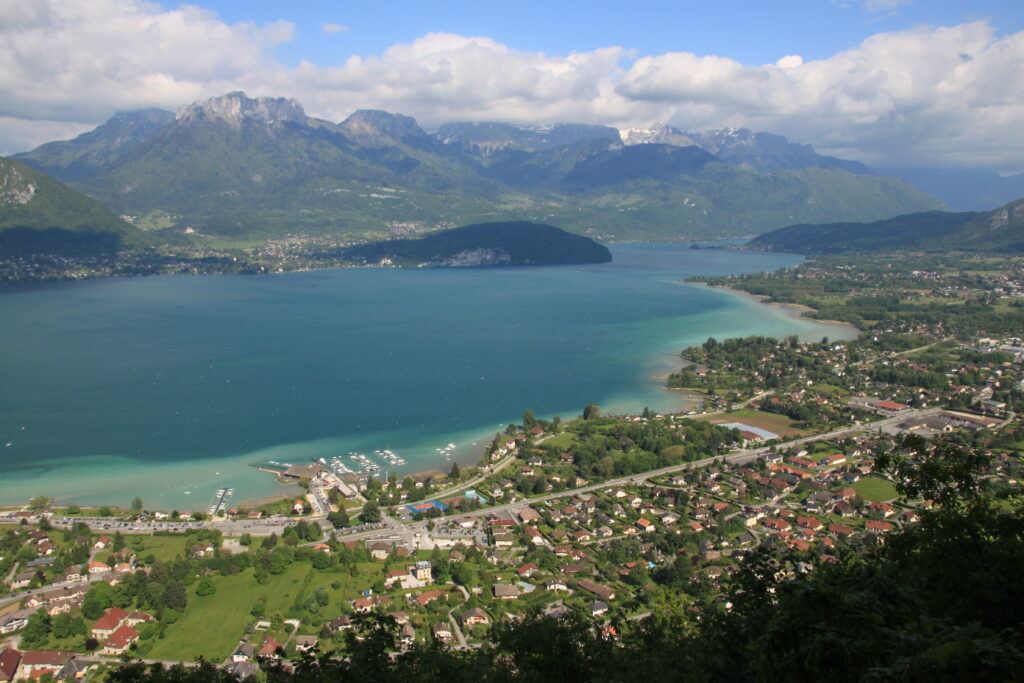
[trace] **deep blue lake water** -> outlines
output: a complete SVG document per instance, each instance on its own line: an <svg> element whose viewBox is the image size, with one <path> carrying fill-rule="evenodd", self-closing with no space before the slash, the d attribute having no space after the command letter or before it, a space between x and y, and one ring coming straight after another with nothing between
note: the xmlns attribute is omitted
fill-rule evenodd
<svg viewBox="0 0 1024 683"><path fill-rule="evenodd" d="M712 336L766 335L841 336L844 329L798 319L731 293L681 283L684 276L773 270L797 264L799 256L727 250L691 250L684 245L634 244L613 246L614 262L595 266L488 269L350 269L263 276L174 276L40 285L3 290L0 299L0 505L23 501L33 495L49 495L84 503L126 504L138 493L149 507L203 509L213 490L227 485L238 489L235 501L276 492L273 478L244 466L266 458L291 462L388 447L408 460L407 472L447 466L435 448L457 442L456 460L471 461L494 432L530 408L538 415L572 417L591 401L610 411L680 408L680 397L662 389L658 377L676 368L679 349Z"/></svg>

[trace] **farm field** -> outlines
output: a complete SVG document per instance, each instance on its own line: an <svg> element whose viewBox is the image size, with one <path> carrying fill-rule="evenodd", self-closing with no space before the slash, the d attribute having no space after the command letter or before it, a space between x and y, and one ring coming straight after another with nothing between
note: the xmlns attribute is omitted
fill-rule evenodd
<svg viewBox="0 0 1024 683"><path fill-rule="evenodd" d="M256 582L252 568L235 575L214 577L216 593L203 597L195 595L195 584L188 589L188 610L181 619L168 627L164 638L154 641L153 649L146 654L146 658L191 660L199 655L217 663L227 657L245 633L246 625L257 620L250 612L260 598L265 599L264 620L271 620L275 615L286 616L295 603L304 601L320 587L329 595L328 606L322 609L330 612L330 618L340 615L339 603L368 588L381 578L380 564L359 563L358 575L354 577L346 572L320 572L297 562L262 586ZM339 584L337 590L331 586L335 581Z"/></svg>
<svg viewBox="0 0 1024 683"><path fill-rule="evenodd" d="M705 419L715 424L721 424L733 422L740 422L778 434L783 437L797 437L806 435L812 432L798 429L792 427L793 421L784 416L755 409L746 408L722 415L718 415Z"/></svg>

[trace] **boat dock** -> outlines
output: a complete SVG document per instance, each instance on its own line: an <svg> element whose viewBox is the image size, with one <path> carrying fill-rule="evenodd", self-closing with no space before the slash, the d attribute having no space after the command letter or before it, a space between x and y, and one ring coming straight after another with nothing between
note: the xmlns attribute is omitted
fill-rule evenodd
<svg viewBox="0 0 1024 683"><path fill-rule="evenodd" d="M224 512L230 503L230 499L234 493L234 489L226 488L222 488L217 491L212 498L208 511L211 516L215 516L219 513Z"/></svg>

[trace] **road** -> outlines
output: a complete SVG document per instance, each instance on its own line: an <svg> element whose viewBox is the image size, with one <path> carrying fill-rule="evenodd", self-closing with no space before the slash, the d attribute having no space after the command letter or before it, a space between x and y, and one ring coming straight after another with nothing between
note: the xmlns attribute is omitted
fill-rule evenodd
<svg viewBox="0 0 1024 683"><path fill-rule="evenodd" d="M526 506L613 487L641 484L652 478L701 467L720 461L738 464L747 463L769 452L769 447L760 447L706 458L659 469L612 479L589 485L462 514L448 516L432 521L437 522L454 522L487 514L509 512ZM796 439L776 445L779 450L819 440L834 438L865 431L873 431L898 424L907 420L939 412L944 409L938 407L911 411L899 416L843 428ZM421 534L427 531L428 520L406 524L399 524L383 529L348 535L340 533L336 536L341 540L359 540Z"/></svg>
<svg viewBox="0 0 1024 683"><path fill-rule="evenodd" d="M268 536L272 533L279 533L287 526L297 524L297 519L234 520L197 522L127 522L123 519L101 518L51 518L52 525L65 528L77 521L85 522L92 530L109 533L119 531L124 534L151 534L156 531L181 531L191 528L212 528L233 536L249 533L254 536ZM600 482L595 484L464 514L445 517L446 522L487 513L507 511L529 504L567 497L604 488L641 483L651 478L703 466L720 459L734 463L747 462L767 452L768 448L755 448L723 456L716 456L661 469ZM939 412L942 407L910 411L903 415L801 438L779 444L778 448L786 448L817 440L837 437L852 433L889 427L909 419ZM338 534L338 538L344 540L357 540L386 537L425 528L425 522L403 524L389 517L384 527L346 534ZM450 496L452 492L475 486L511 464L517 457L510 455L483 473L458 486L424 499L428 501ZM309 521L323 521L323 515L303 518ZM536 442L541 443L554 435L547 435Z"/></svg>
<svg viewBox="0 0 1024 683"><path fill-rule="evenodd" d="M481 474L465 482L460 482L456 486L450 487L441 492L425 498L417 502L428 502L440 499L449 496L453 493L461 490L474 488L478 484L484 481L503 469L516 459L516 454L514 453L509 455L494 465L485 465L482 469ZM538 445L555 436L555 434L548 434L536 440L534 445Z"/></svg>
<svg viewBox="0 0 1024 683"><path fill-rule="evenodd" d="M447 616L458 644L459 649L467 649L467 642L459 624L454 616L454 612L462 606L456 606L448 611ZM455 586L462 594L466 603L470 598L468 591L460 585L455 584Z"/></svg>

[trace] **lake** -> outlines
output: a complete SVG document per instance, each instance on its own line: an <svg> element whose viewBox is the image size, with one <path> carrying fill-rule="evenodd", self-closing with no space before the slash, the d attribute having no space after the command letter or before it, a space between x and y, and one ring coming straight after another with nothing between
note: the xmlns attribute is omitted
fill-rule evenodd
<svg viewBox="0 0 1024 683"><path fill-rule="evenodd" d="M290 462L389 448L408 461L400 473L451 466L436 450L453 441L455 461L473 463L494 433L529 409L539 416L573 417L592 401L608 412L685 408L679 395L663 390L661 377L677 368L679 349L706 340L751 334L850 337L851 329L804 320L729 292L681 283L686 276L777 270L800 262L798 256L719 249L692 250L681 244L630 244L612 246L613 263L590 266L475 269L344 269L261 276L168 276L34 285L0 290L0 504L14 504L40 494L85 504L128 504L138 494L149 508L203 510L216 488L236 488L235 501L262 497L285 489L247 464L269 459Z"/></svg>

